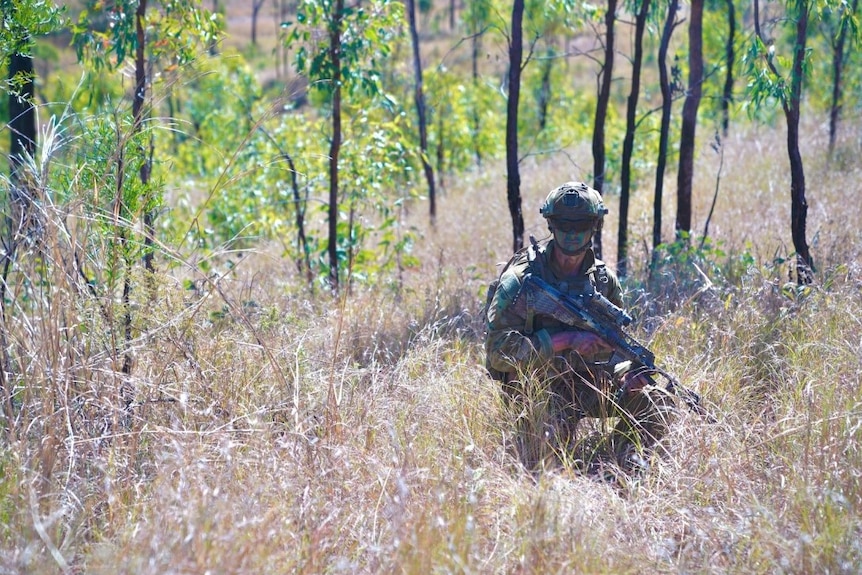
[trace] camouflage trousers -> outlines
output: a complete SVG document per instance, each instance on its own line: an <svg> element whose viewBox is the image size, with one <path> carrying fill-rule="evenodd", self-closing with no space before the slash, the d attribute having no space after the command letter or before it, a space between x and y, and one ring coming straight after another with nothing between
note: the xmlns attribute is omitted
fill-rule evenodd
<svg viewBox="0 0 862 575"><path fill-rule="evenodd" d="M559 461L569 459L585 466L593 465L602 452L623 469L631 468L647 458L667 432L676 409L674 396L648 376L637 381L647 384L625 387L627 369L612 370L602 364L587 369L556 374L546 374L545 378L531 378L526 382L514 381L504 382L503 386L516 419L516 441L521 462L529 469L545 466L551 460ZM577 432L578 424L585 418L617 419L613 430L602 439L600 446L587 446Z"/></svg>

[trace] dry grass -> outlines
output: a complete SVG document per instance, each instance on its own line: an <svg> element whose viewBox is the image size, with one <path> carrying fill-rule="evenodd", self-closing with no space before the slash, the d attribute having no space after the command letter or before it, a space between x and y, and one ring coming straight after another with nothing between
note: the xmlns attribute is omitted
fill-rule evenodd
<svg viewBox="0 0 862 575"><path fill-rule="evenodd" d="M8 335L17 385L14 432L0 443L0 573L855 573L862 569L862 389L862 274L859 141L845 140L836 165L826 164L823 127L810 124L804 150L809 188L809 231L820 270L817 283L804 294L787 288L788 268L772 262L789 251L789 179L781 129L742 128L725 143L721 192L710 232L733 255L749 249L758 263L730 285L713 276L716 287L640 323L639 337L649 341L661 364L703 395L718 422L712 424L683 411L667 439L668 453L639 480L616 486L563 468L532 476L523 470L512 453L513 427L494 385L481 370L481 293L511 245L502 165L460 175L439 200L437 229L429 229L422 203L411 208L410 222L419 228L421 268L410 272L402 291L360 290L339 301L304 296L292 266L264 247L242 259L232 272L190 293L178 277L160 276L155 300L135 302L135 370L123 379L108 320L117 303L90 298L67 257L89 222L71 217L65 206L44 205L42 240L19 254L20 267L10 285ZM528 233L545 234L537 207L548 190L563 180L586 177L590 151L585 143L568 156L530 159L521 173ZM703 144L695 174L695 228L702 227L714 186L719 157ZM638 247L651 236L651 191L637 190L631 210L635 276L648 256ZM611 198L605 249L613 265L616 200ZM132 410L123 410L122 389L135 389ZM668 197L664 218L672 226L674 201Z"/></svg>
<svg viewBox="0 0 862 575"><path fill-rule="evenodd" d="M424 268L414 271L399 299L387 291L358 292L340 303L298 297L289 265L261 251L246 258L232 274L192 295L164 276L155 303L138 309L135 320L145 335L135 341L136 367L130 381L137 397L128 423L119 396L122 381L96 305L59 263L69 239L49 234L45 239L53 274L31 315L18 315L10 330L22 374L16 437L5 440L0 458L0 569L4 572L168 573L401 572L646 573L857 572L862 563L860 546L862 375L858 203L849 202L859 167L833 172L820 165L816 138L808 145L812 231L819 231L818 258L825 273L807 296L794 299L782 291L786 269L758 266L737 286L714 290L662 317L650 339L663 364L706 397L717 424L684 412L672 429L666 457L655 462L641 481L618 487L563 469L531 477L513 457L511 423L481 365L479 295L509 243L501 176L491 171L466 175L441 198L439 228L425 231L420 250ZM743 134L728 144L722 194L712 229L734 250L747 241L769 264L772 252L786 250L786 178L780 157L757 153L781 134ZM579 175L570 165L554 160L525 166L525 205L535 205L554 182ZM697 211L704 214L713 158L702 154ZM21 277L38 272L34 259L24 257ZM46 229L56 231L59 214L45 211ZM541 232L539 217L527 209L529 229ZM635 200L643 210L649 194L639 193Z"/></svg>

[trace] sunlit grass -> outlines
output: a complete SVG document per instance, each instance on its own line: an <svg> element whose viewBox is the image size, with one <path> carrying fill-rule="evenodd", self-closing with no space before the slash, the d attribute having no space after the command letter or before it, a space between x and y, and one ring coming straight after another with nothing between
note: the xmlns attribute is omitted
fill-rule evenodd
<svg viewBox="0 0 862 575"><path fill-rule="evenodd" d="M42 291L18 284L9 330L23 389L15 399L16 435L3 440L0 461L0 571L27 573L377 573L381 572L570 573L855 573L862 567L860 507L862 503L862 322L859 169L853 162L829 168L822 154L823 134L815 126L804 151L809 162L809 233L819 271L816 283L802 291L789 281L789 183L780 130L750 129L728 138L719 199L710 231L727 255L713 254L718 268L747 251L755 263L728 280L707 269L713 288L689 269L666 281L693 282L682 300L653 308L643 303L634 333L656 352L659 363L701 394L716 423L682 410L667 439L667 450L638 481L606 482L564 466L536 474L523 470L515 455L513 421L493 382L482 372L482 292L512 244L500 164L458 176L439 199L437 227L431 230L421 202L411 206L410 221L422 234L415 250L422 267L407 272L402 289L357 287L343 299L305 296L293 269L265 247L242 258L231 273L186 291L180 278L160 276L154 301L136 300L133 320L143 335L134 340L135 370L123 380L105 317L117 303L93 301L63 258L70 241L59 212L45 207L46 267L36 258L22 258L19 281L49 273ZM581 169L562 155L529 160L522 167L525 220L529 234L545 234L537 206L548 191L563 180L585 178L588 150L580 147ZM695 226L702 226L712 197L718 160L706 146L697 165ZM646 183L633 195L632 240L638 247L650 236L651 188ZM605 249L611 264L615 255L616 199L610 196ZM644 254L626 286L631 299L657 297L643 292ZM135 401L127 415L120 398L121 385L133 386ZM669 239L675 205L669 196L664 215Z"/></svg>

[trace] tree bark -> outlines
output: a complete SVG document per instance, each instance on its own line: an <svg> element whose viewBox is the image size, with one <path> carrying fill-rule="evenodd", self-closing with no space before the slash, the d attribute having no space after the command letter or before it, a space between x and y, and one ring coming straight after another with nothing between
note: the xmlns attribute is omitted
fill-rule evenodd
<svg viewBox="0 0 862 575"><path fill-rule="evenodd" d="M479 136L481 127L479 107L475 101L478 97L480 87L479 82L478 62L481 45L481 34L476 30L471 41L472 47L471 55L472 71L472 80L474 95L474 101L472 113L473 127L473 140L474 152L477 166L481 166L482 162L482 156Z"/></svg>
<svg viewBox="0 0 862 575"><path fill-rule="evenodd" d="M702 34L703 0L692 0L691 4L689 28L689 83L682 114L682 122L680 142L680 154L678 176L676 227L677 237L690 233L692 222L692 195L695 137L698 109L702 93L703 68L702 45Z"/></svg>
<svg viewBox="0 0 862 575"><path fill-rule="evenodd" d="M842 109L843 91L843 71L845 63L845 46L848 27L839 19L839 31L833 46L832 71L833 78L829 119L829 142L828 146L829 156L831 158L834 152L840 115ZM858 0L854 0L851 10L852 14L856 14L858 7ZM844 18L843 13L839 18Z"/></svg>
<svg viewBox="0 0 862 575"><path fill-rule="evenodd" d="M140 0L137 8L135 21L136 39L135 68L135 76L136 80L133 101L133 134L137 135L142 130L144 122L147 120L145 106L148 77L146 67L146 39L144 27L147 7L147 0ZM145 269L150 273L154 272L154 257L153 250L155 241L154 222L156 215L155 210L150 208L151 193L149 186L151 175L152 139L150 149L144 151L144 160L141 164L139 171L139 177L145 193L143 212L144 242L144 253L143 260Z"/></svg>
<svg viewBox="0 0 862 575"><path fill-rule="evenodd" d="M253 0L252 5L251 28L251 41L252 45L257 46L257 21L259 12L263 5L266 0Z"/></svg>
<svg viewBox="0 0 862 575"><path fill-rule="evenodd" d="M518 112L522 58L523 54L522 37L522 25L524 9L524 0L514 0L511 27L511 37L509 47L509 65L506 136L507 194L508 205L513 227L513 252L519 250L524 244L524 226L522 208L518 154Z"/></svg>
<svg viewBox="0 0 862 575"><path fill-rule="evenodd" d="M676 24L676 14L678 10L678 0L670 0L660 43L658 59L660 87L662 97L659 146L656 171L655 186L655 194L653 208L654 221L653 230L653 249L657 248L662 242L662 210L664 177L666 166L671 114L672 110L672 92L668 76L667 63L667 56L670 40Z"/></svg>
<svg viewBox="0 0 862 575"><path fill-rule="evenodd" d="M456 0L450 0L449 15L449 21L450 31L454 31L456 26Z"/></svg>
<svg viewBox="0 0 862 575"><path fill-rule="evenodd" d="M31 56L19 53L15 53L10 56L8 77L11 82L16 75L20 74L26 79L17 93L10 93L8 98L9 112L10 149L9 158L10 178L14 188L19 182L19 171L24 155L34 156L36 149L36 118L33 103L35 94L33 76L33 61Z"/></svg>
<svg viewBox="0 0 862 575"><path fill-rule="evenodd" d="M407 0L407 7L410 33L413 50L413 58L415 81L414 99L417 111L420 140L420 147L422 164L429 190L429 213L432 227L436 219L436 200L434 176L433 168L429 160L426 112L423 90L423 81L421 57L416 21L415 0Z"/></svg>
<svg viewBox="0 0 862 575"><path fill-rule="evenodd" d="M546 52L546 57L541 66L541 77L538 101L539 109L539 130L544 130L547 124L547 119L548 109L551 97L551 76L554 59L554 52L553 45L550 40Z"/></svg>
<svg viewBox="0 0 862 575"><path fill-rule="evenodd" d="M332 136L329 157L329 171L330 183L328 213L328 233L329 237L328 254L330 263L329 278L330 287L333 292L337 292L339 287L337 246L338 242L337 230L339 189L338 170L338 162L341 144L342 133L341 120L341 29L343 13L343 0L335 0L334 12L330 24L330 37L329 56L333 71L332 86Z"/></svg>
<svg viewBox="0 0 862 575"><path fill-rule="evenodd" d="M594 128L592 144L593 166L593 186L600 194L604 194L605 170L606 157L605 152L605 125L609 103L613 69L614 53L614 42L615 34L614 29L617 0L608 0L608 6L605 18L605 36L604 59L600 76L597 104L594 122ZM602 258L602 238L601 229L594 234L594 250L598 258Z"/></svg>
<svg viewBox="0 0 862 575"><path fill-rule="evenodd" d="M32 211L32 196L20 171L24 155L36 156L36 119L33 104L35 94L33 78L33 62L29 55L16 52L9 57L9 81L21 72L26 78L18 94L9 94L9 118L10 144L9 165L11 190L6 220L3 224L2 251L0 255L0 386L7 439L12 440L16 436L14 410L12 398L13 385L8 375L12 373L8 331L7 304L7 291L9 276L14 266L19 239L23 235Z"/></svg>
<svg viewBox="0 0 862 575"><path fill-rule="evenodd" d="M624 138L621 172L621 187L619 211L618 239L617 252L617 272L620 277L625 277L627 273L627 233L628 213L631 184L631 165L636 127L636 115L639 96L640 77L643 59L643 38L650 6L650 0L640 0L640 5L636 16L634 44L634 56L632 64L632 71L631 88L627 103L626 124L626 130Z"/></svg>
<svg viewBox="0 0 862 575"><path fill-rule="evenodd" d="M726 0L726 4L728 11L728 35L725 46L726 66L726 71L723 97L721 102L722 122L722 136L726 138L729 130L729 112L730 106L733 101L733 91L734 81L733 68L735 60L735 47L734 49L736 23L735 22L735 15L734 0Z"/></svg>
<svg viewBox="0 0 862 575"><path fill-rule="evenodd" d="M805 54L809 16L809 6L804 0L799 3L797 18L789 101L785 101L783 106L787 124L787 143L791 172L791 227L793 243L797 256L797 283L810 283L812 279L811 274L814 268L813 261L806 238L807 207L804 169L799 144L799 126L801 97L804 71L803 66Z"/></svg>

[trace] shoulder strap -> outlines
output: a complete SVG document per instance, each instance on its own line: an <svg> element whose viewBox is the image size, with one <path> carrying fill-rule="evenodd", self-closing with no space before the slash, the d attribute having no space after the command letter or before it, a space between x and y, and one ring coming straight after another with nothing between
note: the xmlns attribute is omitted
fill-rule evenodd
<svg viewBox="0 0 862 575"><path fill-rule="evenodd" d="M534 236L529 237L530 243L527 247L528 264L530 273L543 278L544 264L544 247L540 246ZM531 336L534 330L534 309L528 305L526 315L524 333Z"/></svg>
<svg viewBox="0 0 862 575"><path fill-rule="evenodd" d="M596 262L595 268L591 274L593 283L596 287L604 296L608 296L609 286L609 279L606 264L598 259Z"/></svg>

